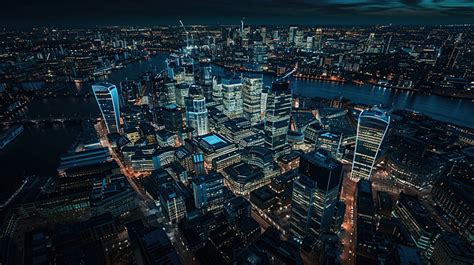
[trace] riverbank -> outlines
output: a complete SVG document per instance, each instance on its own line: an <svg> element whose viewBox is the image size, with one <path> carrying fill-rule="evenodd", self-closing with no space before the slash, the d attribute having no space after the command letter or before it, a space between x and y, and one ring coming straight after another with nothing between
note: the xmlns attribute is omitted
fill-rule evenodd
<svg viewBox="0 0 474 265"><path fill-rule="evenodd" d="M458 99L461 99L474 100L474 93L471 93L471 95L451 94L445 94L440 92L432 91L424 91L409 87L403 87L393 86L386 84L380 84L376 82L372 81L367 81L367 83L372 85L375 86L383 87L391 89L408 91L429 95L435 95L443 97Z"/></svg>

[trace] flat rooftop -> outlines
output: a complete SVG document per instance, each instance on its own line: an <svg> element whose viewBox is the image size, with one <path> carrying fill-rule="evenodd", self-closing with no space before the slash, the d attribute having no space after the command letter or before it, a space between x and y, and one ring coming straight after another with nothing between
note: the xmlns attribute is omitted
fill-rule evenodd
<svg viewBox="0 0 474 265"><path fill-rule="evenodd" d="M214 134L210 134L212 135L205 136L201 139L203 140L210 145L214 145L213 146L219 143L226 143L222 138Z"/></svg>

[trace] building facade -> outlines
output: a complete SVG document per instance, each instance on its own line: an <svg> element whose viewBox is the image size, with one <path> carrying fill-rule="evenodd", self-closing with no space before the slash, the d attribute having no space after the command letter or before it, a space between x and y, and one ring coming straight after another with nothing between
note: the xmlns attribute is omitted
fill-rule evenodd
<svg viewBox="0 0 474 265"><path fill-rule="evenodd" d="M208 113L206 105L206 101L205 97L201 96L193 96L191 97L187 97L185 101L186 109L186 118L187 126L192 128L196 130L196 134L200 136L209 133L208 117Z"/></svg>
<svg viewBox="0 0 474 265"><path fill-rule="evenodd" d="M204 213L213 213L222 212L223 208L224 200L224 180L222 175L212 171L208 174L202 175L192 178L192 184L194 199L196 208L200 209Z"/></svg>
<svg viewBox="0 0 474 265"><path fill-rule="evenodd" d="M260 123L262 118L261 113L261 98L263 81L263 77L257 78L243 77L243 107L244 117L248 119L252 125Z"/></svg>
<svg viewBox="0 0 474 265"><path fill-rule="evenodd" d="M272 88L268 92L264 127L265 135L265 146L272 150L275 156L279 156L289 151L289 146L287 143L287 133L290 122L291 112L292 93L287 82L277 82L272 84Z"/></svg>
<svg viewBox="0 0 474 265"><path fill-rule="evenodd" d="M352 167L351 179L355 180L364 179L370 179L374 165L380 150L383 141L387 133L390 122L390 117L384 112L377 107L374 107L369 110L365 110L361 112L358 119L356 143Z"/></svg>
<svg viewBox="0 0 474 265"><path fill-rule="evenodd" d="M290 234L296 241L301 242L303 238L310 235L318 237L321 233L330 229L332 225L331 220L333 219L334 211L338 198L343 174L342 165L331 157L329 153L325 150L319 150L309 153L301 157L299 169L299 177L294 181L292 197L292 208L290 220Z"/></svg>
<svg viewBox="0 0 474 265"><path fill-rule="evenodd" d="M119 98L118 91L115 85L106 82L103 82L92 85L92 89L97 102L108 133L120 133L120 113Z"/></svg>

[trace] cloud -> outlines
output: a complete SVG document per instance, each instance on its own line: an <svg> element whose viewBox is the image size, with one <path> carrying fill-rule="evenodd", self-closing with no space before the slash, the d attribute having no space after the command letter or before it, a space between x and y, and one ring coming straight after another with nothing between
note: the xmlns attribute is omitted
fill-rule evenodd
<svg viewBox="0 0 474 265"><path fill-rule="evenodd" d="M415 21L421 17L430 19L438 23L458 21L469 21L470 16L474 17L474 2L463 0L318 0L181 0L177 1L169 0L45 0L16 0L5 2L0 10L0 22L7 25L14 25L19 23L40 24L85 24L89 23L106 24L116 23L121 24L167 24L174 23L179 19L187 20L191 23L217 23L229 21L238 21L245 16L249 22L262 23L269 21L282 24L302 21L322 23L357 23L361 20L365 23L375 23L396 20L402 21L408 18Z"/></svg>

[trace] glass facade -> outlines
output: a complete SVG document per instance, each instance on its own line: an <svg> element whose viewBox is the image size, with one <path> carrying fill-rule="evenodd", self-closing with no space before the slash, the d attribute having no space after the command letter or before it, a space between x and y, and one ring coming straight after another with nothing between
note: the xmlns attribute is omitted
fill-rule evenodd
<svg viewBox="0 0 474 265"><path fill-rule="evenodd" d="M209 133L208 120L208 112L206 106L206 101L205 97L201 96L194 97L186 97L186 118L187 126L195 129L197 134L197 135L201 136Z"/></svg>
<svg viewBox="0 0 474 265"><path fill-rule="evenodd" d="M119 98L118 91L115 85L108 83L105 82L92 85L92 88L101 113L108 132L109 133L120 133L120 115Z"/></svg>
<svg viewBox="0 0 474 265"><path fill-rule="evenodd" d="M255 78L243 77L243 109L245 118L249 120L252 125L260 123L261 119L262 119L261 114L261 96L262 92L263 78Z"/></svg>
<svg viewBox="0 0 474 265"><path fill-rule="evenodd" d="M305 236L311 235L317 237L323 232L329 230L334 212L335 206L338 199L340 187L342 180L342 165L331 157L329 153L325 150L319 150L300 157L299 174L298 178L294 183L291 204L292 208L290 220L290 233L293 238L300 242Z"/></svg>
<svg viewBox="0 0 474 265"><path fill-rule="evenodd" d="M370 179L374 165L378 155L380 148L388 129L390 122L390 118L387 114L376 107L371 108L373 109L362 111L358 119L356 142L352 170L351 179L355 180L364 179Z"/></svg>
<svg viewBox="0 0 474 265"><path fill-rule="evenodd" d="M292 93L287 82L279 82L277 83L273 83L272 88L268 93L264 128L265 136L265 145L274 152L275 156L279 156L284 154L285 148L288 146L287 141L287 133L290 122Z"/></svg>

